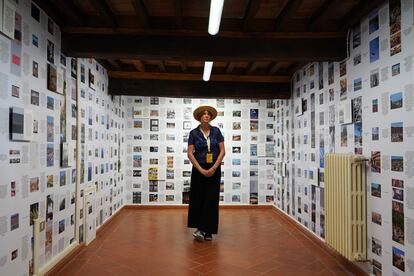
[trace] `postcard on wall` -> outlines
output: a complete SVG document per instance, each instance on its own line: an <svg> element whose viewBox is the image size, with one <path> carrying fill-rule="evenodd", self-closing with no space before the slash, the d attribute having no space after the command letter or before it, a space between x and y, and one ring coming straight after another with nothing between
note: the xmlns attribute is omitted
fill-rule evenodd
<svg viewBox="0 0 414 276"><path fill-rule="evenodd" d="M348 124L352 123L352 100L350 99L342 101L339 104L338 119L338 123L341 124Z"/></svg>
<svg viewBox="0 0 414 276"><path fill-rule="evenodd" d="M2 26L2 31L4 34L12 39L15 39L15 20L16 8L12 1L8 0L3 0L5 1L1 1L1 5L4 2L2 13L2 22L3 28Z"/></svg>

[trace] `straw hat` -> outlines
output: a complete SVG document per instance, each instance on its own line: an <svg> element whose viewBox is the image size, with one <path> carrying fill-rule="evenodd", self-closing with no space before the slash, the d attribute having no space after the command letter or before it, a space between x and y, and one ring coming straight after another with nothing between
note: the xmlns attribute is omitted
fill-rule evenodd
<svg viewBox="0 0 414 276"><path fill-rule="evenodd" d="M211 120L213 120L215 119L217 115L217 111L214 107L208 106L199 106L198 108L194 110L193 115L194 118L198 121L200 121L202 114L206 111L208 111L211 115Z"/></svg>

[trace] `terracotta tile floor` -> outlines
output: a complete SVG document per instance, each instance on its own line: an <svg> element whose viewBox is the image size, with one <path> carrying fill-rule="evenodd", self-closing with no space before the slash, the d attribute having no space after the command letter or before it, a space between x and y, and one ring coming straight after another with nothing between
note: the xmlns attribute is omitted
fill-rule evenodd
<svg viewBox="0 0 414 276"><path fill-rule="evenodd" d="M298 231L283 221L278 214L270 209L221 209L220 214L219 235L215 236L213 241L201 243L193 240L192 235L193 230L186 228L187 209L125 209L106 226L93 242L62 269L58 275L101 275L169 275L302 275L352 275L349 271Z"/></svg>

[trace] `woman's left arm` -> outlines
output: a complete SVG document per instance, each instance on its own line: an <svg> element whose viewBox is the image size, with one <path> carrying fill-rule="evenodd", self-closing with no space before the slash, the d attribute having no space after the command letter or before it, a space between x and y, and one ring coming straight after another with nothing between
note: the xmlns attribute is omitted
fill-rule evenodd
<svg viewBox="0 0 414 276"><path fill-rule="evenodd" d="M220 152L214 165L208 170L209 176L212 176L218 167L220 166L223 159L225 155L225 150L224 141L219 143L219 148Z"/></svg>

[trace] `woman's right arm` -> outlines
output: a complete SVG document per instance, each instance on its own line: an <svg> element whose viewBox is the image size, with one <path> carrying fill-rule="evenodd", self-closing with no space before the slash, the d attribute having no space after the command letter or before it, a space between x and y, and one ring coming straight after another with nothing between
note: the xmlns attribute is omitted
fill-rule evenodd
<svg viewBox="0 0 414 276"><path fill-rule="evenodd" d="M188 158L192 164L199 172L205 176L206 176L207 171L202 168L194 156L193 151L194 153L194 146L193 144L189 144L187 150L187 154Z"/></svg>

